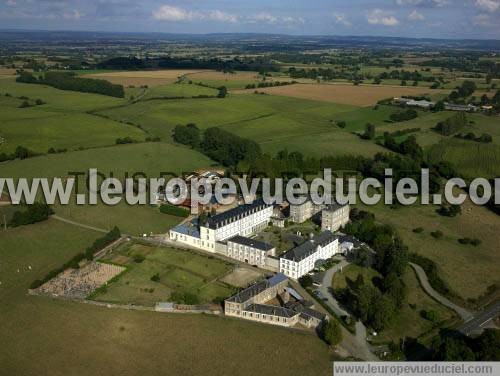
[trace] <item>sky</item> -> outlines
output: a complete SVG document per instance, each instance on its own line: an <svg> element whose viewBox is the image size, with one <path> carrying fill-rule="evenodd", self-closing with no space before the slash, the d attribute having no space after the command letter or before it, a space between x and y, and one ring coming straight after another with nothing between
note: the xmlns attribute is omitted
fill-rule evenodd
<svg viewBox="0 0 500 376"><path fill-rule="evenodd" d="M275 0L141 0L0 0L0 29L75 30L133 32L201 33L245 33L249 32L303 35L352 35L453 38L500 39L500 0L291 0L287 1Z"/></svg>

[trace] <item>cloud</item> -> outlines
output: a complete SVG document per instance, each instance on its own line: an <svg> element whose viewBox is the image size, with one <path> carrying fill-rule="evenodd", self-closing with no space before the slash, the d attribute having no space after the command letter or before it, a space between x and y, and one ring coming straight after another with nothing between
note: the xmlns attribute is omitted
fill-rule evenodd
<svg viewBox="0 0 500 376"><path fill-rule="evenodd" d="M6 3L7 6L14 6L16 5L16 1L14 0L7 0Z"/></svg>
<svg viewBox="0 0 500 376"><path fill-rule="evenodd" d="M399 22L397 18L392 15L392 13L384 11L380 9L372 9L366 16L367 22L373 25L395 26L399 24Z"/></svg>
<svg viewBox="0 0 500 376"><path fill-rule="evenodd" d="M305 20L301 17L283 16L277 16L267 12L263 12L247 17L247 23L257 23L278 24L304 24Z"/></svg>
<svg viewBox="0 0 500 376"><path fill-rule="evenodd" d="M489 14L481 14L474 16L472 20L474 25L479 26L488 27L495 26L495 23L493 23Z"/></svg>
<svg viewBox="0 0 500 376"><path fill-rule="evenodd" d="M351 22L347 19L346 15L342 13L333 13L332 15L336 24L341 24L348 27L352 26Z"/></svg>
<svg viewBox="0 0 500 376"><path fill-rule="evenodd" d="M425 18L422 14L415 10L414 10L408 15L408 19L412 21L423 21Z"/></svg>
<svg viewBox="0 0 500 376"><path fill-rule="evenodd" d="M479 8L484 11L493 12L500 8L500 0L475 0L475 5Z"/></svg>
<svg viewBox="0 0 500 376"><path fill-rule="evenodd" d="M73 11L65 13L62 16L63 19L70 20L78 20L84 16L85 16L85 14L78 10L73 10Z"/></svg>
<svg viewBox="0 0 500 376"><path fill-rule="evenodd" d="M153 17L159 21L180 22L186 21L201 20L206 20L220 22L226 22L235 23L238 21L238 17L235 15L223 12L219 10L212 10L203 12L197 11L188 11L182 8L166 5L160 6L160 8L153 12Z"/></svg>
<svg viewBox="0 0 500 376"><path fill-rule="evenodd" d="M409 6L428 7L443 7L449 3L449 0L395 0L396 4L402 6Z"/></svg>

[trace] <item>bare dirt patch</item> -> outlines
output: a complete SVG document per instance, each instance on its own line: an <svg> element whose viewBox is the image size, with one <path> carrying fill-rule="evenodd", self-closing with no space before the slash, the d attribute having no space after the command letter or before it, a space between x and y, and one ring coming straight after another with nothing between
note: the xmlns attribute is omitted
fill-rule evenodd
<svg viewBox="0 0 500 376"><path fill-rule="evenodd" d="M274 95L278 95L328 102L361 106L370 106L375 104L380 100L397 96L411 95L416 96L427 94L446 93L450 92L447 90L431 90L427 88L381 85L363 85L355 86L351 84L297 84L291 85L258 89L259 92L263 92ZM240 90L236 91L232 91L233 94L253 92L255 90Z"/></svg>
<svg viewBox="0 0 500 376"><path fill-rule="evenodd" d="M115 84L119 84L126 87L131 86L139 86L146 85L150 87L164 85L175 82L179 77L188 74L204 72L199 70L179 69L174 69L170 70L148 71L131 71L121 72L99 73L86 75L85 77L105 80Z"/></svg>
<svg viewBox="0 0 500 376"><path fill-rule="evenodd" d="M233 272L224 277L221 281L236 287L242 287L242 288L247 286L254 281L262 277L262 273L257 270L246 268L236 268Z"/></svg>

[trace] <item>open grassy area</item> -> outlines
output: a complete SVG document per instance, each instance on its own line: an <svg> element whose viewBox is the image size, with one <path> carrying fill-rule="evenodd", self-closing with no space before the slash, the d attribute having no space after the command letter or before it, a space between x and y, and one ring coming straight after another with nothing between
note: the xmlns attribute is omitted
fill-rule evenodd
<svg viewBox="0 0 500 376"><path fill-rule="evenodd" d="M467 178L472 179L479 177L490 179L500 176L500 144L485 144L468 140L464 140L453 138L449 138L440 142L429 148L428 153L428 157L431 162L436 163L440 161L450 162L455 168L458 171Z"/></svg>
<svg viewBox="0 0 500 376"><path fill-rule="evenodd" d="M188 98L196 96L204 95L209 96L215 96L218 94L218 90L211 88L203 87L198 85L192 84L170 84L168 85L157 86L148 90L145 96L145 99L155 98L162 97L184 97Z"/></svg>
<svg viewBox="0 0 500 376"><path fill-rule="evenodd" d="M54 177L67 177L69 172L83 172L88 173L89 168L96 168L108 177L111 172L115 178L124 178L126 171L131 175L137 172L143 172L149 177L159 177L161 172L172 172L178 174L191 171L198 168L211 166L213 162L206 157L187 148L163 143L143 143L141 144L123 145L75 152L64 154L42 156L24 160L18 160L0 165L0 176L13 178ZM71 204L66 206L58 205L53 206L56 213L68 219L89 224L101 228L109 229L117 224L124 233L135 235L146 233L164 233L170 228L179 222L179 218L159 212L158 208L151 207L147 205L138 205L130 206L124 200L121 204L114 206L108 206L99 201L97 205L76 205L74 195ZM83 176L79 180L79 187L85 192Z"/></svg>
<svg viewBox="0 0 500 376"><path fill-rule="evenodd" d="M261 144L263 150L273 153L284 148L301 151L305 155L321 156L331 154L357 153L363 155L370 156L384 149L370 142L362 140L346 131L339 128L332 123L333 118L340 118L342 114L356 109L352 106L326 103L283 97L250 94L252 95L231 95L224 99L206 99L160 100L140 102L131 106L104 111L102 113L114 119L134 122L139 124L151 134L159 136L165 141L171 140L172 129L178 124L196 123L200 129L217 126L243 137L251 139Z"/></svg>
<svg viewBox="0 0 500 376"><path fill-rule="evenodd" d="M138 141L144 141L145 133L140 129L86 113L86 111L95 108L101 108L104 103L111 105L121 103L118 99L104 96L63 91L40 85L31 85L16 83L10 80L1 80L0 85L0 135L5 140L0 146L0 152L9 153L13 152L17 146L21 145L39 153L46 153L49 148L75 150L79 148L100 147L114 144L117 138L129 137ZM29 97L28 101L33 107L19 108L25 100L18 97ZM45 104L35 105L36 99L41 99ZM14 97L5 97L4 93L8 93Z"/></svg>
<svg viewBox="0 0 500 376"><path fill-rule="evenodd" d="M389 326L380 333L373 339L377 342L391 341L397 343L404 337L411 337L415 338L428 332L433 329L435 325L453 319L454 313L431 298L423 291L412 269L408 268L403 278L404 282L408 289L408 299L401 309L397 312ZM342 270L344 271L335 274L332 283L333 289L344 288L348 285L348 280L355 281L358 275L362 275L365 283L372 283L373 278L380 277L379 273L370 268L366 268L355 265L349 265ZM436 313L437 319L435 323L423 318L420 313L421 310L432 311Z"/></svg>
<svg viewBox="0 0 500 376"><path fill-rule="evenodd" d="M204 70L176 69L170 69L168 70L144 71L130 71L108 72L107 71L95 72L90 74L86 74L86 77L105 80L115 84L120 84L125 87L132 86L141 86L146 85L151 87L169 84L175 82L180 77L186 74L191 73L199 72Z"/></svg>
<svg viewBox="0 0 500 376"><path fill-rule="evenodd" d="M484 294L489 286L500 281L499 267L500 263L500 253L498 249L498 234L500 230L500 217L483 207L474 205L468 200L462 206L462 214L453 218L443 217L436 213L437 206L428 205L399 206L394 209L381 203L374 206L356 205L375 214L378 221L394 226L408 247L410 252L415 252L431 259L438 265L440 275L450 286L453 291L464 299L471 298L476 298ZM459 244L458 239L465 237L481 239L482 243L477 247ZM437 230L443 231L444 237L438 240L431 236L430 232ZM413 230L421 226L425 232L414 234Z"/></svg>
<svg viewBox="0 0 500 376"><path fill-rule="evenodd" d="M232 264L212 257L183 250L168 248L157 248L136 244L126 243L105 258L110 261L127 267L128 271L116 281L111 284L101 293L93 298L97 300L121 303L133 303L143 305L153 305L157 302L164 301L172 301L172 293L181 294L188 293L196 297L199 304L212 303L217 298L226 298L232 295L236 289L218 280L232 270ZM146 259L140 263L134 262L134 256L142 255ZM153 275L159 275L159 281L150 280Z"/></svg>
<svg viewBox="0 0 500 376"><path fill-rule="evenodd" d="M229 372L240 375L268 374L287 375L327 375L331 373L330 355L326 346L314 334L289 330L245 321L205 315L169 314L111 309L84 304L27 295L26 290L33 279L39 278L55 267L60 265L92 243L100 234L50 220L43 223L0 232L0 300L0 312L2 348L0 352L1 375L38 375L42 373L54 375L107 373L126 375L164 375L166 371L173 374L194 375L219 375ZM192 353L197 354L197 362L192 361ZM253 355L263 360L255 363Z"/></svg>

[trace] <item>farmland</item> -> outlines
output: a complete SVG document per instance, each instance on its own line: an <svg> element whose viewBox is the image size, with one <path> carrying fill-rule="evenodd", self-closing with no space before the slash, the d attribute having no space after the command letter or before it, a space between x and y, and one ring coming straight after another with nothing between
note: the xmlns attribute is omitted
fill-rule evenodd
<svg viewBox="0 0 500 376"><path fill-rule="evenodd" d="M71 170L87 173L89 168L96 168L107 176L111 173L116 177L123 177L126 172L133 174L137 172L143 172L149 177L159 177L160 172L169 172L178 173L191 171L197 168L210 166L213 162L202 155L186 148L164 143L144 143L140 144L116 146L56 155L47 155L20 161L16 161L0 166L0 175L14 178L23 177L28 178L39 177L42 170L44 176L48 178L57 177L65 178ZM101 203L97 205L77 205L73 197L69 206L55 205L56 213L73 220L93 225L102 228L109 229L117 224L124 232L136 235L153 232L164 232L178 222L179 218L160 213L157 208L146 205L131 206L124 202L115 206L109 207ZM85 182L80 178L80 189ZM125 165L124 160L128 161Z"/></svg>
<svg viewBox="0 0 500 376"><path fill-rule="evenodd" d="M427 94L434 94L441 93L442 91L416 87L365 85L361 85L355 86L351 84L297 84L277 87L258 89L261 92L269 94L311 100L359 106L368 106L375 105L379 100L407 95L416 96Z"/></svg>
<svg viewBox="0 0 500 376"><path fill-rule="evenodd" d="M152 375L163 375L166 368L175 373L217 375L231 367L224 360L229 358L237 360L238 374L267 373L278 368L286 375L327 375L330 365L328 348L312 334L299 332L242 321L202 315L180 315L110 309L83 304L26 295L26 290L33 279L44 276L48 271L60 265L93 242L100 234L51 220L43 223L0 232L1 279L0 292L1 301L10 303L0 306L0 319L17 325L1 325L0 332L3 344L0 359L2 375L17 374L34 375L44 371L58 376L69 372L77 374L100 373L104 368L108 372L132 375L142 372ZM257 354L266 361L256 365L253 360L243 355L247 352ZM189 360L193 352L198 353L199 364ZM296 348L303 348L300 354L296 355ZM75 352L78 352L78 362L74 361ZM267 350L270 346L274 349L270 354ZM263 349L262 340L267 344Z"/></svg>
<svg viewBox="0 0 500 376"><path fill-rule="evenodd" d="M437 264L442 277L450 286L455 293L464 299L474 299L484 294L489 286L500 281L496 275L497 266L500 261L500 254L497 248L498 241L497 237L500 226L500 220L497 215L484 208L475 205L467 200L462 206L462 214L454 218L443 217L436 213L437 206L429 205L397 206L393 208L380 203L374 206L358 205L362 208L375 214L378 221L394 226L409 248L410 252L415 252L429 258ZM476 247L459 244L458 239L466 236L480 238L482 243ZM443 238L436 240L429 233L438 229L444 233ZM412 230L420 227L424 229L423 233L416 233Z"/></svg>
<svg viewBox="0 0 500 376"><path fill-rule="evenodd" d="M198 70L171 69L173 70L160 70L143 72L139 71L107 72L86 74L86 77L106 80L112 83L122 85L126 87L131 86L142 86L147 85L148 87L152 87L164 85L175 82L180 77L187 74L198 72Z"/></svg>
<svg viewBox="0 0 500 376"><path fill-rule="evenodd" d="M157 248L127 243L104 259L111 262L128 268L127 273L107 287L104 292L97 294L94 299L107 302L130 303L151 306L160 301L172 301L172 294L181 295L190 294L192 300L191 304L217 303L217 299L228 298L236 289L219 280L232 270L232 264L207 256L184 250L178 250L170 248ZM145 257L144 261L137 263L133 259L139 255ZM157 281L150 280L153 275L159 276Z"/></svg>
<svg viewBox="0 0 500 376"><path fill-rule="evenodd" d="M384 149L369 142L361 140L356 136L342 130L332 124L331 119L340 118L343 113L354 111L355 107L341 104L333 105L315 101L308 101L277 96L253 95L232 95L224 99L203 99L161 100L141 102L128 106L99 112L112 119L139 123L149 133L167 141L171 140L171 133L175 125L180 124L194 123L201 129L217 126L243 137L254 140L260 144L264 150L273 153L286 147L292 150L304 149L303 153L318 156L329 154L341 154L349 150L355 150L360 154L370 156ZM196 107L197 111L193 112L192 107ZM360 146L352 149L352 145ZM303 142L306 137L307 143Z"/></svg>

